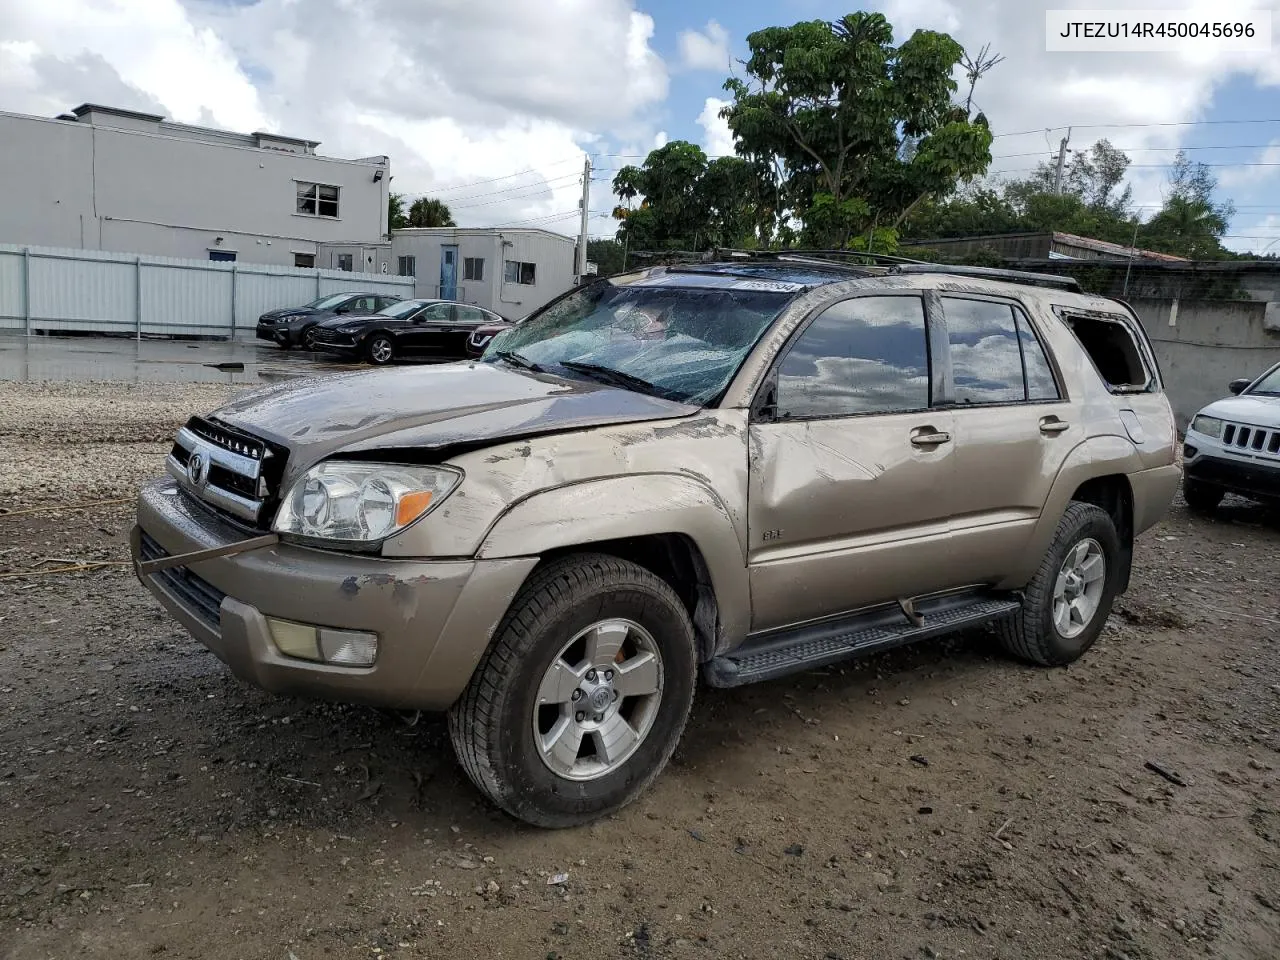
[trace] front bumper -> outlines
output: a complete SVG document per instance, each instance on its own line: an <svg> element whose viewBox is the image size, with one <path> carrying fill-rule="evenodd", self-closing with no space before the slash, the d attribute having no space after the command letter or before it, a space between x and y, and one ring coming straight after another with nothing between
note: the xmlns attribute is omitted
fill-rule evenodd
<svg viewBox="0 0 1280 960"><path fill-rule="evenodd" d="M1257 499L1280 499L1280 461L1270 461L1217 455L1198 446L1196 440L1188 437L1187 445L1197 450L1197 454L1184 460L1184 474L1192 480L1220 487L1228 491Z"/></svg>
<svg viewBox="0 0 1280 960"><path fill-rule="evenodd" d="M388 707L440 710L451 706L466 686L494 631L537 559L432 561L394 560L305 548L281 542L269 547L153 573L142 580L172 616L243 679L270 691ZM145 550L173 555L228 544L251 536L192 501L171 479L144 486L138 501L138 521L130 536L135 563ZM340 629L374 632L379 636L378 655L372 668L341 667L294 659L280 654L272 641L266 617Z"/></svg>
<svg viewBox="0 0 1280 960"><path fill-rule="evenodd" d="M256 338L275 342L282 345L288 345L290 338L288 327L258 323L256 327Z"/></svg>

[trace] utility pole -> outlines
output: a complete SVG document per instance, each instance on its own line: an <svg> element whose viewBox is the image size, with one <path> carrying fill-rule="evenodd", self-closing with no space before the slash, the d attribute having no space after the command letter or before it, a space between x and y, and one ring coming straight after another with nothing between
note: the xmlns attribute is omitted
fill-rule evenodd
<svg viewBox="0 0 1280 960"><path fill-rule="evenodd" d="M586 275L589 207L591 174L591 161L589 153L584 159L584 166L582 188L582 196L580 202L580 233L578 245L577 268L577 283L581 284Z"/></svg>
<svg viewBox="0 0 1280 960"><path fill-rule="evenodd" d="M1061 195L1062 191L1062 185L1066 152L1071 132L1070 126L1066 136L1061 139L1058 153L1054 185L1054 195Z"/></svg>

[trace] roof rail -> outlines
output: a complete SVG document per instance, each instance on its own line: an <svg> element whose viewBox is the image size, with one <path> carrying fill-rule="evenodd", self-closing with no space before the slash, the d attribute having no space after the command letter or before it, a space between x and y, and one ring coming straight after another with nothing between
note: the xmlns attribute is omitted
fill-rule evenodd
<svg viewBox="0 0 1280 960"><path fill-rule="evenodd" d="M853 250L806 249L751 250L731 248L718 248L715 253L727 255L734 258L771 259L784 259L833 262L846 264L850 262L865 261L880 264L923 264L927 261L885 254L878 254Z"/></svg>
<svg viewBox="0 0 1280 960"><path fill-rule="evenodd" d="M889 272L895 274L911 274L934 273L995 280L1064 290L1072 292L1081 292L1081 287L1077 279L1073 277L997 268L958 265L926 264L917 262L890 267Z"/></svg>

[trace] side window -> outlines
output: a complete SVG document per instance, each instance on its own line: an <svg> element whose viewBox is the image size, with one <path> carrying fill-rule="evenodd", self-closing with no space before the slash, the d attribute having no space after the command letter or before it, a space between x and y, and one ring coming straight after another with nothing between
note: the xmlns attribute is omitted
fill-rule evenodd
<svg viewBox="0 0 1280 960"><path fill-rule="evenodd" d="M1153 388L1154 381L1127 321L1119 317L1112 318L1104 315L1076 315L1065 313L1066 321L1090 357L1110 392L1115 393L1143 392Z"/></svg>
<svg viewBox="0 0 1280 960"><path fill-rule="evenodd" d="M1008 304L943 297L943 307L947 320L956 401L961 404L984 404L1017 402L1025 400L1021 349L1012 309Z"/></svg>
<svg viewBox="0 0 1280 960"><path fill-rule="evenodd" d="M418 314L414 319L433 322L447 322L450 318L450 313L451 305L448 303L437 303L429 306Z"/></svg>
<svg viewBox="0 0 1280 960"><path fill-rule="evenodd" d="M479 308L460 305L456 307L456 320L459 322L473 322L477 323L484 320L484 314Z"/></svg>
<svg viewBox="0 0 1280 960"><path fill-rule="evenodd" d="M1014 312L1019 340L1021 345L1026 378L1027 398L1032 401L1061 399L1061 395L1042 343L1036 336L1027 317L1021 310L1014 308Z"/></svg>
<svg viewBox="0 0 1280 960"><path fill-rule="evenodd" d="M777 409L779 418L830 417L927 409L930 399L928 350L922 298L913 296L855 298L835 304L810 323L790 349L779 367Z"/></svg>

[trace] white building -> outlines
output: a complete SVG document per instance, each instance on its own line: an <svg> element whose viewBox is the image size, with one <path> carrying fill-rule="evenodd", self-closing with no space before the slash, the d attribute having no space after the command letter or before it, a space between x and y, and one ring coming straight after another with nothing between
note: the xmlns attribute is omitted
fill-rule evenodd
<svg viewBox="0 0 1280 960"><path fill-rule="evenodd" d="M391 241L391 273L416 277L416 296L454 299L476 304L510 319L518 319L570 289L574 285L576 241L572 238L539 228L412 228L395 230ZM333 247L334 256L353 253L350 249ZM324 261L320 266L338 266Z"/></svg>
<svg viewBox="0 0 1280 960"><path fill-rule="evenodd" d="M228 260L305 267L329 266L316 260L320 244L342 242L385 246L390 173L388 157L345 160L317 156L316 142L261 132L242 134L170 122L156 115L87 104L54 119L0 112L0 241L33 246L102 250L192 259Z"/></svg>

